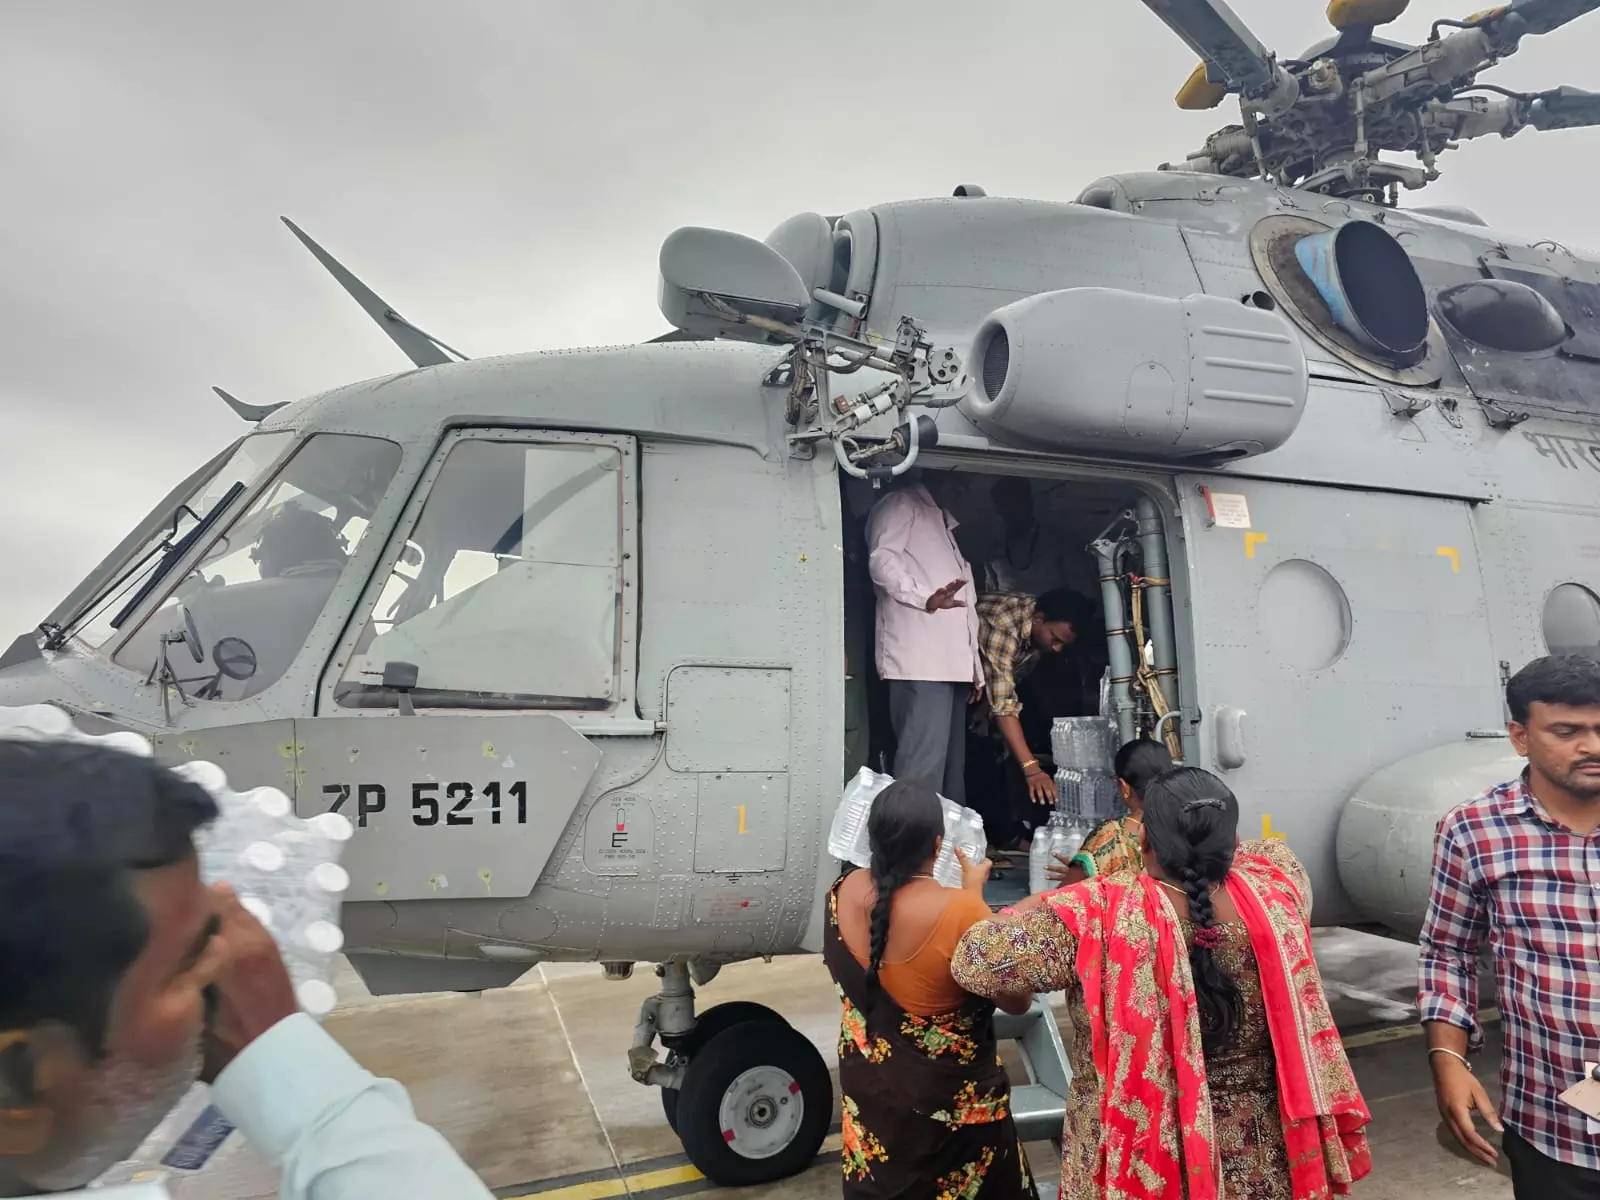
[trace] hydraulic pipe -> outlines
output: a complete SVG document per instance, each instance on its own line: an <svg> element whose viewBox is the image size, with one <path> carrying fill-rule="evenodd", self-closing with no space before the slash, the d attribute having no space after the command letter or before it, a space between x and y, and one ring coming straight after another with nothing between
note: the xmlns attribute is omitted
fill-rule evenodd
<svg viewBox="0 0 1600 1200"><path fill-rule="evenodd" d="M1142 495L1136 502L1137 531L1143 558L1144 607L1154 645L1154 669L1167 710L1171 712L1179 708L1179 692L1177 672L1177 656L1168 559L1161 517L1154 500Z"/></svg>
<svg viewBox="0 0 1600 1200"><path fill-rule="evenodd" d="M1134 677L1134 663L1127 625L1127 617L1119 584L1117 560L1120 542L1103 538L1091 543L1090 548L1098 564L1111 673L1112 714L1116 722L1121 743L1125 744L1135 736L1135 707L1130 686Z"/></svg>

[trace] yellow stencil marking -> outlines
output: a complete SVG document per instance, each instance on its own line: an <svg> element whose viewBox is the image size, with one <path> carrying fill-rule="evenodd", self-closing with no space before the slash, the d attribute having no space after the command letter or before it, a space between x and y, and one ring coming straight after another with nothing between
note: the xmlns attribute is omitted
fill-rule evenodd
<svg viewBox="0 0 1600 1200"><path fill-rule="evenodd" d="M1436 554L1440 557L1448 558L1451 562L1453 573L1460 574L1460 558L1459 551L1452 547L1441 546L1436 548Z"/></svg>
<svg viewBox="0 0 1600 1200"><path fill-rule="evenodd" d="M1271 826L1271 821L1270 814L1263 814L1262 821L1262 840L1286 840L1286 836L1283 832L1273 830Z"/></svg>
<svg viewBox="0 0 1600 1200"><path fill-rule="evenodd" d="M1249 531L1244 534L1244 545L1246 557L1253 559L1255 555L1256 547L1268 541L1267 534L1256 531Z"/></svg>
<svg viewBox="0 0 1600 1200"><path fill-rule="evenodd" d="M739 805L737 808L739 820L739 825L738 832L742 835L747 832L746 825L746 805Z"/></svg>

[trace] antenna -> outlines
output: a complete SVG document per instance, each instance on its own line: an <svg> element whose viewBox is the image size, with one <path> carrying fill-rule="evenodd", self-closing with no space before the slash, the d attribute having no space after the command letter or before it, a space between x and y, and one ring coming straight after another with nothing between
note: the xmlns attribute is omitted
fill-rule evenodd
<svg viewBox="0 0 1600 1200"><path fill-rule="evenodd" d="M247 422L258 423L273 413L286 406L287 402L281 402L269 405L252 405L241 401L220 387L213 386L212 390L227 404L230 409Z"/></svg>
<svg viewBox="0 0 1600 1200"><path fill-rule="evenodd" d="M444 365L453 361L449 355L466 362L467 356L428 334L404 318L298 227L287 216L280 219L417 367Z"/></svg>

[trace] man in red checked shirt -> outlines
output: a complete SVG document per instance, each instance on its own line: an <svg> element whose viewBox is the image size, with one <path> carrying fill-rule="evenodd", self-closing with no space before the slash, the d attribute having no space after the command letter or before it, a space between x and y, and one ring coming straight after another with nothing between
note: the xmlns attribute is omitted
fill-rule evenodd
<svg viewBox="0 0 1600 1200"><path fill-rule="evenodd" d="M1419 1002L1440 1111L1461 1146L1481 1162L1494 1165L1499 1153L1475 1128L1474 1113L1502 1133L1517 1200L1569 1200L1600 1197L1600 1129L1560 1095L1585 1077L1586 1066L1600 1061L1600 663L1578 655L1536 659L1510 680L1507 690L1511 744L1529 763L1522 776L1452 810L1440 822L1435 849L1431 896L1421 938ZM1503 1036L1502 1111L1497 1114L1466 1056L1483 1038L1475 1016L1478 952L1486 937L1494 956Z"/></svg>

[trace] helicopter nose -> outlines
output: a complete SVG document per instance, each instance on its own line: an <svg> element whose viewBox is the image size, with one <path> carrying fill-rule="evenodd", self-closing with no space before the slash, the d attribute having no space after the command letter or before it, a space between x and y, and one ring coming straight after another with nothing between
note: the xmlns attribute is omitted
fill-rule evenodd
<svg viewBox="0 0 1600 1200"><path fill-rule="evenodd" d="M31 634L23 634L16 639L0 657L0 707L18 707L51 702L58 698L62 690Z"/></svg>

